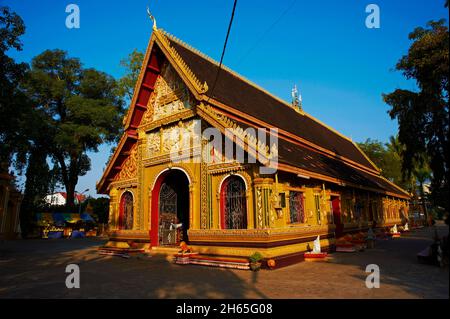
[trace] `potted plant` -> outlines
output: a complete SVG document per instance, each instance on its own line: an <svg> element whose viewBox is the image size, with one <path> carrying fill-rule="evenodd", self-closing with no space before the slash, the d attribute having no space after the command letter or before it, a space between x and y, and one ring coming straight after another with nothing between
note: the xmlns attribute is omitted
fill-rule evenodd
<svg viewBox="0 0 450 319"><path fill-rule="evenodd" d="M263 258L263 256L258 252L254 252L249 258L250 264L250 268L252 271L256 271L260 270L261 266L261 261Z"/></svg>

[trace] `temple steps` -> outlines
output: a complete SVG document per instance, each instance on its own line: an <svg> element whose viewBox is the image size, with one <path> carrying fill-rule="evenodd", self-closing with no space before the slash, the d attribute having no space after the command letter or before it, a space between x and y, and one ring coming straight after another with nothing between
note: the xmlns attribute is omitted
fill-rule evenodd
<svg viewBox="0 0 450 319"><path fill-rule="evenodd" d="M246 270L250 269L250 265L248 259L243 258L211 256L207 255L193 254L188 255L176 254L174 257L174 263L184 265L188 264L205 266L236 269L241 269Z"/></svg>
<svg viewBox="0 0 450 319"><path fill-rule="evenodd" d="M174 247L168 246L155 246L150 248L152 253L161 254L168 254L172 255L177 254L180 250L181 249L177 246L172 246Z"/></svg>

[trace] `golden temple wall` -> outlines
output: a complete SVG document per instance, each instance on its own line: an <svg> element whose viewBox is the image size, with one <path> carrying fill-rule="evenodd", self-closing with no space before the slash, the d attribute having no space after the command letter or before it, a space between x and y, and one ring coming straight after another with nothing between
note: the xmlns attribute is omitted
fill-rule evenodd
<svg viewBox="0 0 450 319"><path fill-rule="evenodd" d="M169 170L182 170L189 180L189 239L197 251L205 253L241 256L247 256L258 249L267 257L271 257L305 251L308 245L320 234L323 247L333 245L335 228L331 204L331 195L340 196L341 220L345 232L367 229L374 219L378 226L401 224L401 212L407 215L408 205L406 201L367 191L353 189L313 180L304 181L296 176L284 174L260 175L258 164L241 164L217 154L222 160L206 162L201 159L204 150L209 161L211 152L207 140L203 139L194 120L198 118L192 97L168 66L158 79L139 128L137 142L122 165L120 171L109 185L110 205L110 235L125 242L131 240L149 241L152 222L152 200L152 191L159 176ZM247 229L221 229L220 216L220 192L223 181L231 175L241 176L246 186ZM119 214L121 197L126 191L133 194L133 230L119 230ZM289 194L294 191L303 193L305 221L293 223L290 219ZM175 153L181 155L178 161L172 161ZM285 195L285 206L281 205L281 194ZM190 134L179 133L180 129Z"/></svg>

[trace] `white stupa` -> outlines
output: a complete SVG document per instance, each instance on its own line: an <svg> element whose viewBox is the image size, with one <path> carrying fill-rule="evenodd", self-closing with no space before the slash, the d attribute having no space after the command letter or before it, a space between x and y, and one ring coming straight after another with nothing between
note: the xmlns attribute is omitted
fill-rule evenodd
<svg viewBox="0 0 450 319"><path fill-rule="evenodd" d="M317 253L321 253L320 239L320 235L318 235L316 239L313 244L313 249L312 253L316 254Z"/></svg>

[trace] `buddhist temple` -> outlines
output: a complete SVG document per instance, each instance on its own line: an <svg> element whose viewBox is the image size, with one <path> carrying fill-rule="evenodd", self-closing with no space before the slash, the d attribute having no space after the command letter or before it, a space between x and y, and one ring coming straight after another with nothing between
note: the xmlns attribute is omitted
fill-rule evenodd
<svg viewBox="0 0 450 319"><path fill-rule="evenodd" d="M366 230L374 224L378 227L400 224L407 215L410 194L383 177L377 167L358 147L353 141L311 116L295 103L285 102L231 70L222 66L219 73L219 63L154 25L144 60L129 109L123 121L124 132L97 186L98 193L110 195L109 240L107 246L123 249L158 249L176 247L184 240L197 252L210 255L246 257L257 251L267 258L281 260L303 254L315 239L320 235L320 245L324 251L332 247L336 238L344 234Z"/></svg>

